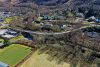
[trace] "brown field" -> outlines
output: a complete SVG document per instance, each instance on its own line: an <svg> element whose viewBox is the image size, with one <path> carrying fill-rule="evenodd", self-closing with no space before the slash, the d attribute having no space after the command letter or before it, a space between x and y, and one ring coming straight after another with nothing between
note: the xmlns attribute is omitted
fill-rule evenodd
<svg viewBox="0 0 100 67"><path fill-rule="evenodd" d="M20 67L70 67L70 64L64 63L60 64L56 64L58 63L54 60L52 61L50 61L47 59L49 55L48 55L44 53L45 54L40 54L39 56L38 51L36 51L28 60L23 63Z"/></svg>

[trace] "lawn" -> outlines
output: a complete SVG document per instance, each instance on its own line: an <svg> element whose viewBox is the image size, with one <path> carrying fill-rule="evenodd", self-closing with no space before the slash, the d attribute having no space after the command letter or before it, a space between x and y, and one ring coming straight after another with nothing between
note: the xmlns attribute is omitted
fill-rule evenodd
<svg viewBox="0 0 100 67"><path fill-rule="evenodd" d="M11 17L5 18L4 21L5 19L4 23L8 24L12 22L14 18L15 19L19 17L17 16L13 16Z"/></svg>
<svg viewBox="0 0 100 67"><path fill-rule="evenodd" d="M22 35L18 35L20 36L17 36L13 38L12 38L8 41L13 42L14 42L24 38L24 36Z"/></svg>
<svg viewBox="0 0 100 67"><path fill-rule="evenodd" d="M35 51L31 57L20 66L21 67L70 67L70 64L69 63L65 63L65 62L61 64L58 64L56 60L49 61L48 59L49 55L44 53L43 54L39 54L39 53L38 49L37 51Z"/></svg>
<svg viewBox="0 0 100 67"><path fill-rule="evenodd" d="M0 50L0 61L4 62L5 63L6 63L12 67L13 67L23 59L31 52L31 48L29 47L18 44L13 44L9 46L4 48L5 49Z"/></svg>

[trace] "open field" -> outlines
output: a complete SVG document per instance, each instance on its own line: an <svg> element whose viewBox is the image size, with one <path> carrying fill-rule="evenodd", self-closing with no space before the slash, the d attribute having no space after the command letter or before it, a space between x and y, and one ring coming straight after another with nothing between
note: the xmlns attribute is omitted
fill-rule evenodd
<svg viewBox="0 0 100 67"><path fill-rule="evenodd" d="M36 51L28 60L23 63L20 67L70 67L70 64L66 63L58 64L57 63L55 60L51 61L48 60L48 56L50 55L44 54L40 54L39 56L38 51Z"/></svg>
<svg viewBox="0 0 100 67"><path fill-rule="evenodd" d="M23 59L31 52L31 48L29 47L17 44L13 44L9 46L4 48L5 49L0 49L0 61L4 62L5 63L6 63L12 67L13 67Z"/></svg>
<svg viewBox="0 0 100 67"><path fill-rule="evenodd" d="M13 17L9 17L4 19L4 23L8 24L12 22L14 18L15 19L19 17L17 16L11 16Z"/></svg>

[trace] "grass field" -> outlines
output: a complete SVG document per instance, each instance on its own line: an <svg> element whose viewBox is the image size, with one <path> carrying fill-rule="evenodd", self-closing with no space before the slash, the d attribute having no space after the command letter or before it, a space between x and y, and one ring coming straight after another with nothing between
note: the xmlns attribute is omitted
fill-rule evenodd
<svg viewBox="0 0 100 67"><path fill-rule="evenodd" d="M17 44L13 44L7 47L5 47L5 48L0 50L0 61L4 62L5 63L6 63L12 67L13 67L23 59L27 56L25 55L27 55L31 52L31 48L29 47Z"/></svg>
<svg viewBox="0 0 100 67"><path fill-rule="evenodd" d="M14 19L21 18L17 16L11 16L13 17L8 17L4 19L4 23L8 24L12 22L13 20Z"/></svg>
<svg viewBox="0 0 100 67"><path fill-rule="evenodd" d="M17 36L8 40L11 42L14 42L24 38L24 36L22 35L18 35L20 36Z"/></svg>
<svg viewBox="0 0 100 67"><path fill-rule="evenodd" d="M37 50L36 52L35 50L35 52L28 60L23 63L20 67L70 67L70 64L66 63L65 62L61 64L57 64L56 60L49 61L48 59L47 59L49 55L44 53L39 55Z"/></svg>

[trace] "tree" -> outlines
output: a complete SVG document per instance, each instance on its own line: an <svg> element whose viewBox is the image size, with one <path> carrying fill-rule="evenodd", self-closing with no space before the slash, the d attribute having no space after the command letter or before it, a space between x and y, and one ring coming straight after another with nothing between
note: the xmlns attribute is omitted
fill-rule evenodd
<svg viewBox="0 0 100 67"><path fill-rule="evenodd" d="M60 27L57 25L53 25L55 26L51 27L52 31L55 32L60 32Z"/></svg>

